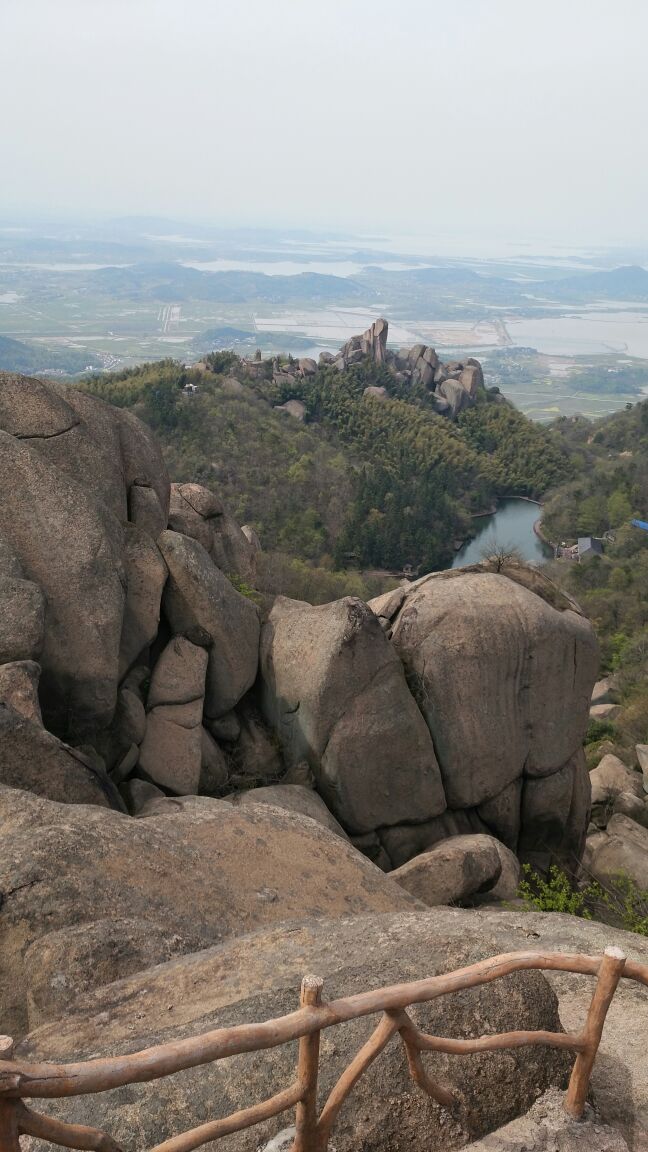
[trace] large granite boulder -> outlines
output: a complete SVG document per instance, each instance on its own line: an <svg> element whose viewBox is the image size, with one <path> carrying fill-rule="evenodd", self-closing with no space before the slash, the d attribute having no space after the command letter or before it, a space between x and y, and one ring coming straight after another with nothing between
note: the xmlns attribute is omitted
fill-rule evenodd
<svg viewBox="0 0 648 1152"><path fill-rule="evenodd" d="M500 951L493 932L471 933L464 921L461 939L446 909L413 914L366 915L290 925L290 931L272 927L194 955L179 958L79 998L74 1013L32 1032L18 1047L17 1056L31 1060L78 1060L85 1056L129 1051L219 1027L264 1020L294 1011L302 974L314 971L324 979L324 1000L334 999L451 970ZM190 1127L267 1098L294 1079L297 1052L295 1043L253 1054L234 1057L160 1081L64 1102L38 1101L43 1110L106 1129L124 1148L146 1147ZM460 1118L441 1109L412 1084L400 1041L394 1040L354 1087L330 1141L339 1152L391 1152L398 1147L415 1152L444 1152L464 1145L469 1135ZM447 1082L464 1097L473 1137L483 1134L523 1113L546 1087L562 1085L571 1060L564 1052L536 1046L463 1058L428 1054L424 1063L432 1078ZM560 1030L556 999L542 973L525 972L411 1008L416 1025L432 1033L462 1037L521 1028ZM320 1103L324 1102L335 1082L378 1023L376 1015L324 1031L320 1051ZM294 1120L289 1112L253 1129L219 1140L225 1152L254 1152Z"/></svg>
<svg viewBox="0 0 648 1152"><path fill-rule="evenodd" d="M142 531L167 524L169 483L161 452L151 433L135 417L71 387L0 372L0 479L8 496L0 508L0 538L21 569L8 574L4 562L0 569L0 649L8 647L2 624L22 606L27 623L23 653L4 654L4 659L38 658L42 667L40 692L46 726L59 736L80 741L108 725L115 707L117 686L125 666L119 649L133 647L128 621L124 632L124 609L134 568L124 534L133 509L141 507L143 501L131 498L132 488L150 495L146 524L133 516ZM129 597L129 611L135 623L142 623L137 598ZM136 646L141 648L153 638L146 620Z"/></svg>
<svg viewBox="0 0 648 1152"><path fill-rule="evenodd" d="M164 925L170 938L177 934L202 947L267 925L312 916L332 917L391 911L414 906L416 901L342 839L313 820L269 805L238 806L205 797L158 801L151 815L138 819L91 804L80 806L54 803L14 788L0 788L0 891L3 895L0 940L4 979L0 991L0 1012L6 1032L17 1035L25 1030L28 986L23 957L28 946L48 933L99 920L125 919Z"/></svg>
<svg viewBox="0 0 648 1152"><path fill-rule="evenodd" d="M589 701L598 665L598 649L593 629L573 604L540 576L518 565L505 573L488 571L482 566L424 577L406 589L400 588L370 604L403 662L406 675L432 737L450 813L474 814L473 826L462 831L489 831L514 850L522 843L529 856L553 854L566 861L580 854L589 815L589 785L580 746L587 727ZM419 852L441 838L434 822L427 843L418 842Z"/></svg>
<svg viewBox="0 0 648 1152"><path fill-rule="evenodd" d="M359 833L394 824L419 821L440 814L446 806L432 740L408 687L401 663L370 608L354 597L317 607L280 597L275 601L262 634L260 649L264 714L279 736L288 767L306 760L312 768L318 788L332 812L348 831Z"/></svg>

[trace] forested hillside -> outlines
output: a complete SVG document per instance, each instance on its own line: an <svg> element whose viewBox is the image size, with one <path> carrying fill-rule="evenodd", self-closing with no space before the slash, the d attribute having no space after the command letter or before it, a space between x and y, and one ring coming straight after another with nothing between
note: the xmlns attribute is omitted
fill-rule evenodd
<svg viewBox="0 0 648 1152"><path fill-rule="evenodd" d="M254 525L267 551L279 551L323 567L400 571L405 566L423 570L444 567L452 560L454 542L471 534L471 515L490 507L499 495L541 496L548 488L570 477L569 453L559 436L529 421L495 393L482 390L475 407L461 413L456 423L436 413L423 386L405 386L379 365L363 361L342 372L323 365L315 374L277 383L261 364L253 376L237 358L224 352L207 358L207 370L187 369L170 360L115 375L91 378L82 387L116 404L132 407L161 437L173 479L196 480L216 488L236 518ZM299 400L306 406L304 423L275 408L289 400ZM187 383L197 384L198 393L187 397L182 390ZM364 395L367 386L385 390L385 395Z"/></svg>
<svg viewBox="0 0 648 1152"><path fill-rule="evenodd" d="M648 402L642 402L595 423L578 418L558 421L555 429L572 455L576 477L555 489L545 506L542 529L555 542L573 543L578 536L589 535L604 537L603 554L580 564L557 560L550 565L550 575L577 599L596 627L602 651L603 671L615 673L623 710L617 722L591 734L595 737L610 736L624 746L648 742L648 533L629 525L632 517L648 518Z"/></svg>

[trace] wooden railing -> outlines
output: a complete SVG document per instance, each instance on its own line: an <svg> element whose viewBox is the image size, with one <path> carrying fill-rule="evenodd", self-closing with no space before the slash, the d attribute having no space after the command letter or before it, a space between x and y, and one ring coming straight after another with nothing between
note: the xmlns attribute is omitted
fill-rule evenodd
<svg viewBox="0 0 648 1152"><path fill-rule="evenodd" d="M104 1132L39 1114L24 1104L23 1098L63 1098L102 1092L130 1084L152 1081L180 1071L243 1053L263 1050L299 1040L297 1076L289 1087L269 1099L220 1119L212 1120L157 1145L151 1152L189 1152L209 1142L260 1123L295 1107L297 1132L291 1152L325 1152L339 1112L356 1083L397 1032L403 1042L412 1079L426 1094L466 1122L465 1105L455 1090L430 1078L423 1065L421 1053L434 1051L460 1055L537 1045L573 1050L577 1054L565 1100L565 1111L574 1118L581 1118L606 1015L621 976L648 985L648 967L628 960L618 948L609 947L602 956L531 952L505 953L451 973L362 993L327 1003L322 1001L323 980L307 975L302 982L300 1010L266 1022L216 1030L127 1055L60 1065L12 1061L13 1043L9 1037L0 1037L0 1152L20 1152L20 1135L34 1136L68 1148L104 1152L121 1152L116 1142ZM597 976L597 980L584 1028L576 1034L541 1031L514 1031L466 1040L428 1035L417 1029L406 1009L456 991L483 985L521 970L552 970ZM383 1016L374 1031L340 1077L319 1115L317 1105L320 1033L323 1029L380 1012Z"/></svg>

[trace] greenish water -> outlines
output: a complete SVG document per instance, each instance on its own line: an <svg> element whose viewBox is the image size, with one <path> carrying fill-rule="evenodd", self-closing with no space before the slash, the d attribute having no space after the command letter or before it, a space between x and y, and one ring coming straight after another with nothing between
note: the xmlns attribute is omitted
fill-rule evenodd
<svg viewBox="0 0 648 1152"><path fill-rule="evenodd" d="M529 563L538 564L551 557L553 553L534 532L533 525L540 517L540 505L530 501L514 498L499 501L497 510L494 514L477 518L474 522L477 529L475 537L462 547L455 557L452 567L456 568L482 561L485 551L515 550Z"/></svg>

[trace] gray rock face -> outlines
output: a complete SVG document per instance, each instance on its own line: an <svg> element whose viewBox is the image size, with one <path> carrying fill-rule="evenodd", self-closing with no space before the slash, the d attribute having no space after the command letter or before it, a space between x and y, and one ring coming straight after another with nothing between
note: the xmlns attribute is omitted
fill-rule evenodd
<svg viewBox="0 0 648 1152"><path fill-rule="evenodd" d="M445 802L432 741L408 689L401 665L372 612L360 600L349 598L319 608L279 597L262 632L261 663L265 715L279 736L288 766L307 760L328 807L348 830L360 834L380 826L423 819L443 812Z"/></svg>
<svg viewBox="0 0 648 1152"><path fill-rule="evenodd" d="M626 816L646 828L648 828L648 806L643 798L627 792L622 792L615 797L613 807L613 814L621 814Z"/></svg>
<svg viewBox="0 0 648 1152"><path fill-rule="evenodd" d="M183 636L176 636L164 648L155 665L152 676L146 705L150 710L162 705L192 703L203 698L208 658L205 649L192 643Z"/></svg>
<svg viewBox="0 0 648 1152"><path fill-rule="evenodd" d="M43 593L36 584L19 576L0 576L0 663L38 658L42 647L45 623L45 605Z"/></svg>
<svg viewBox="0 0 648 1152"><path fill-rule="evenodd" d="M455 910L438 909L407 914L374 915L291 925L291 932L271 928L190 957L181 957L78 1000L76 1014L33 1031L17 1049L22 1059L81 1059L87 1054L131 1050L221 1026L267 1019L295 1010L301 973L312 970L324 978L324 998L332 1000L380 986L418 979L456 968L499 951L492 929L471 934L462 920L462 939L450 918L463 915ZM151 1084L43 1106L71 1120L99 1126L124 1145L135 1131L144 1147L214 1116L214 1098L223 1101L222 1115L266 1098L294 1077L296 1046L287 1045L252 1056L234 1057ZM412 1086L400 1043L392 1042L356 1085L334 1130L332 1142L338 1152L355 1152L360 1147L382 1152L406 1147L410 1152L445 1152L465 1145L468 1135L460 1123ZM476 1137L524 1112L546 1087L561 1085L571 1060L567 1054L538 1046L465 1058L428 1054L424 1064L432 1077L450 1084L464 1096ZM526 971L471 991L459 992L410 1009L417 1026L433 1034L463 1036L522 1028L560 1030L556 998L541 973ZM325 1031L321 1041L320 1091L325 1100L340 1074L376 1027L374 1016ZM253 1152L293 1120L288 1114L222 1141L225 1152Z"/></svg>
<svg viewBox="0 0 648 1152"><path fill-rule="evenodd" d="M643 782L644 792L648 792L648 745L637 744L635 749L638 763L643 777Z"/></svg>
<svg viewBox="0 0 648 1152"><path fill-rule="evenodd" d="M205 710L208 717L219 718L231 710L254 683L257 671L260 627L258 610L252 602L239 594L219 569L214 566L204 549L198 542L176 532L167 531L161 534L158 543L169 570L169 579L165 588L163 601L165 612L174 632L209 649Z"/></svg>
<svg viewBox="0 0 648 1152"><path fill-rule="evenodd" d="M583 1120L575 1121L568 1116L564 1107L564 1093L552 1088L537 1100L525 1115L478 1141L472 1142L467 1146L466 1152L545 1152L552 1148L559 1152L629 1152L628 1145L618 1129L600 1123L600 1119L588 1104Z"/></svg>
<svg viewBox="0 0 648 1152"><path fill-rule="evenodd" d="M236 807L208 797L160 801L156 813L138 820L90 804L84 807L52 803L13 788L0 788L0 891L4 895L0 928L0 951L3 957L3 979L0 996L3 1025L12 1036L24 1032L26 1024L24 954L27 946L47 933L93 921L125 918L165 925L170 937L176 933L206 945L261 926L309 916L339 916L394 911L415 906L411 897L336 835L309 819L266 805Z"/></svg>
<svg viewBox="0 0 648 1152"><path fill-rule="evenodd" d="M203 697L190 703L160 705L148 713L146 731L139 755L139 767L154 783L177 795L196 795L199 791L202 763L202 731L201 722Z"/></svg>
<svg viewBox="0 0 648 1152"><path fill-rule="evenodd" d="M208 730L203 727L201 731L201 764L199 786L199 790L202 795L213 796L221 795L227 783L228 775L228 766L226 758L223 752Z"/></svg>

